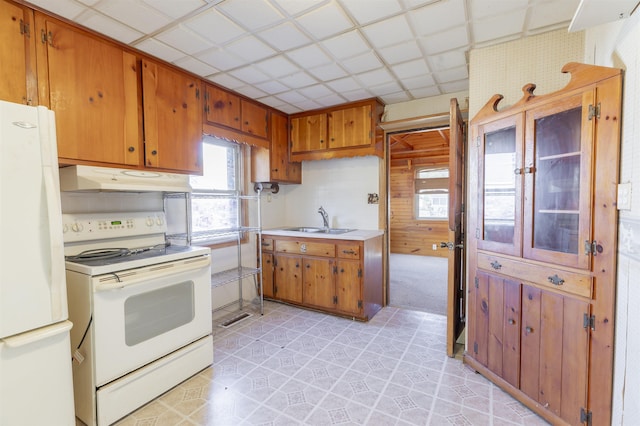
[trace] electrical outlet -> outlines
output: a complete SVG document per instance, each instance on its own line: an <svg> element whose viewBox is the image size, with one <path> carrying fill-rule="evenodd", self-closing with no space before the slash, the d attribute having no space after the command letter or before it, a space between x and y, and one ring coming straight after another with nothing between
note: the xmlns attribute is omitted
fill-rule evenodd
<svg viewBox="0 0 640 426"><path fill-rule="evenodd" d="M437 244L433 244L432 247L432 248L435 252L437 249Z"/></svg>
<svg viewBox="0 0 640 426"><path fill-rule="evenodd" d="M617 206L618 210L631 210L631 182L627 182L618 184L617 199Z"/></svg>

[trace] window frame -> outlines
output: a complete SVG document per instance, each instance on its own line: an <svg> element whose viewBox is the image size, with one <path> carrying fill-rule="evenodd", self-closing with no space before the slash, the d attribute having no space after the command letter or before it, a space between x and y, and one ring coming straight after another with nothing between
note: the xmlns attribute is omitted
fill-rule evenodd
<svg viewBox="0 0 640 426"><path fill-rule="evenodd" d="M439 166L426 166L414 167L413 176L414 199L413 203L414 213L414 220L421 221L448 221L449 217L449 184L448 184L450 177L448 166L441 165ZM420 195L428 195L428 193L421 193L418 187L428 185L420 185L420 180L432 180L430 179L443 181L441 185L436 188L434 188L432 194L446 194L445 207L446 215L442 217L430 216L420 216ZM440 177L422 178L418 177L421 172L438 172L440 171L446 171L448 177Z"/></svg>

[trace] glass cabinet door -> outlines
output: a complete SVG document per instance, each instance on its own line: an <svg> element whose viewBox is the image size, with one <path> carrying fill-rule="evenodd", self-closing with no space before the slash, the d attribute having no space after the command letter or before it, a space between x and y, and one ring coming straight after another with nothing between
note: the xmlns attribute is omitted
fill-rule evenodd
<svg viewBox="0 0 640 426"><path fill-rule="evenodd" d="M479 181L479 218L476 233L479 248L512 255L521 255L521 227L522 205L521 194L522 182L521 178L522 152L522 115L518 114L504 119L480 126L478 130L479 166L480 170Z"/></svg>
<svg viewBox="0 0 640 426"><path fill-rule="evenodd" d="M591 176L591 123L586 116L589 102L583 103L583 96L579 95L561 102L527 112L527 127L525 161L525 186L524 257L573 267L588 268L590 258L584 254L584 243L589 240Z"/></svg>

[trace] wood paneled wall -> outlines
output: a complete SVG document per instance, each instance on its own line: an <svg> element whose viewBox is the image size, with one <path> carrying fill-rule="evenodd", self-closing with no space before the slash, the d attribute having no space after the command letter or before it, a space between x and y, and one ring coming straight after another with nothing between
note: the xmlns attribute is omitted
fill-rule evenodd
<svg viewBox="0 0 640 426"><path fill-rule="evenodd" d="M391 210L390 221L390 252L395 253L445 257L448 256L448 250L440 247L440 243L448 240L448 221L418 220L414 219L414 172L410 161L406 166L390 168L390 206ZM437 250L432 249L433 243L437 246Z"/></svg>

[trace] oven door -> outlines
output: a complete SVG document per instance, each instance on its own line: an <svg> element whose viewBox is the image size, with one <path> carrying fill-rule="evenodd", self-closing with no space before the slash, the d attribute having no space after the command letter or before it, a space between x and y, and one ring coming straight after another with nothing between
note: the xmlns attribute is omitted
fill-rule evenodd
<svg viewBox="0 0 640 426"><path fill-rule="evenodd" d="M93 277L93 319L96 386L99 387L211 333L212 329L211 314L210 257L206 255Z"/></svg>

